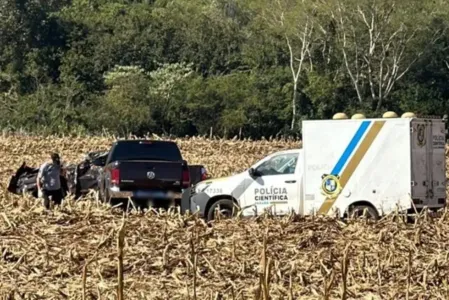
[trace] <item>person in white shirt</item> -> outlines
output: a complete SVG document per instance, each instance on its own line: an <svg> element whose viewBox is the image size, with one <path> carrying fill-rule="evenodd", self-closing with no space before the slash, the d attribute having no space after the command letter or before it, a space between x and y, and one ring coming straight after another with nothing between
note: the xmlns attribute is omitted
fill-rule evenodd
<svg viewBox="0 0 449 300"><path fill-rule="evenodd" d="M44 205L46 209L50 209L50 198L56 205L60 205L62 201L63 197L60 178L62 171L60 159L59 155L56 153L51 153L51 162L45 162L40 166L37 178L37 187L39 192L41 192L44 200Z"/></svg>

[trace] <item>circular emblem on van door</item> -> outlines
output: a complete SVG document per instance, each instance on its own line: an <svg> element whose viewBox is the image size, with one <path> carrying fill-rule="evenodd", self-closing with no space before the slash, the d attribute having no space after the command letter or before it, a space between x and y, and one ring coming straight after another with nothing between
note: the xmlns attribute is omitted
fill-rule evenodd
<svg viewBox="0 0 449 300"><path fill-rule="evenodd" d="M147 178L150 179L154 179L155 177L155 173L151 171L149 172L147 172Z"/></svg>
<svg viewBox="0 0 449 300"><path fill-rule="evenodd" d="M426 144L425 133L425 125L423 124L417 124L417 144L421 147L422 147Z"/></svg>
<svg viewBox="0 0 449 300"><path fill-rule="evenodd" d="M321 189L323 193L324 194L328 196L333 197L337 196L340 192L341 191L341 187L338 176L336 176L331 174L329 175L324 175L322 178L322 182Z"/></svg>

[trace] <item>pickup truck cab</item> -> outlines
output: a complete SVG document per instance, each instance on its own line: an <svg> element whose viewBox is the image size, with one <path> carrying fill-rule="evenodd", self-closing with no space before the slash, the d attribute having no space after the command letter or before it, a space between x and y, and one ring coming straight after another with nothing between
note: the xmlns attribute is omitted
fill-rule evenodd
<svg viewBox="0 0 449 300"><path fill-rule="evenodd" d="M131 199L139 204L143 204L147 206L160 206L166 208L179 204L183 190L190 186L190 173L187 163L183 158L179 149L175 142L167 141L136 140L120 140L113 143L105 162L104 166L100 171L98 178L99 195L101 200L113 204L122 202L127 199Z"/></svg>

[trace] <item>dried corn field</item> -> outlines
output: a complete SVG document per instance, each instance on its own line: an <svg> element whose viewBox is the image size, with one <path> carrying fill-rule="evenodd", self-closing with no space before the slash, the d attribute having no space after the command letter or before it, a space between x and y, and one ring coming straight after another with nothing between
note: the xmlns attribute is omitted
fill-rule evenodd
<svg viewBox="0 0 449 300"><path fill-rule="evenodd" d="M37 165L47 158L47 153L52 150L59 151L66 162L78 162L82 154L90 151L108 149L112 138L68 138L4 137L0 140L1 195L0 206L0 294L7 299L292 299L449 299L449 216L445 213L438 219L423 215L411 223L406 223L399 216L390 216L374 224L362 221L345 223L332 219L289 217L276 218L266 215L254 219L222 220L210 226L193 216L179 216L174 212L132 213L124 217L120 213L98 203L92 198L81 201L66 201L61 208L45 214L40 202L35 199L13 195L5 191L10 174L25 160L31 165ZM177 141L190 164L203 163L213 176L225 176L241 170L273 151L297 147L298 141L264 141L260 142L190 139Z"/></svg>

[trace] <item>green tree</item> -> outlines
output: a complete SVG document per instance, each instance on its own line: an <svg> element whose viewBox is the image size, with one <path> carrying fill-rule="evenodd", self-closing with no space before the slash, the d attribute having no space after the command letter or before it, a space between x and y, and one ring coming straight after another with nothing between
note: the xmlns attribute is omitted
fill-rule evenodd
<svg viewBox="0 0 449 300"><path fill-rule="evenodd" d="M317 7L312 1L280 0L282 1L255 1L254 6L261 19L258 23L264 22L268 27L273 37L284 39L284 47L289 56L289 65L293 82L291 108L292 113L291 122L291 130L295 129L297 122L298 93L300 78L304 71L312 72L313 68L312 53L317 45L316 40L318 36L318 20L315 16Z"/></svg>
<svg viewBox="0 0 449 300"><path fill-rule="evenodd" d="M342 56L344 66L356 92L360 104L366 103L367 99L371 99L372 109L376 111L380 110L398 82L402 79L427 49L417 46L424 38L428 46L434 45L446 31L445 28L437 31L433 30L429 27L433 15L442 7L434 3L419 1L389 1L385 0L379 1L331 0L324 5L324 9L333 22L337 37L337 44Z"/></svg>
<svg viewBox="0 0 449 300"><path fill-rule="evenodd" d="M106 83L109 88L106 92L105 97L101 98L101 102L99 108L99 118L104 127L121 134L126 134L141 131L142 127L151 126L151 109L150 105L151 98L149 94L149 86L150 82L148 76L143 69L135 66L117 66L104 75Z"/></svg>
<svg viewBox="0 0 449 300"><path fill-rule="evenodd" d="M169 124L177 121L176 115L172 113L176 111L175 106L180 104L174 98L174 91L181 86L193 73L192 68L192 64L180 63L173 64L163 64L157 69L149 73L151 81L149 92L154 101L150 104L158 111L161 128L164 133L168 133Z"/></svg>

